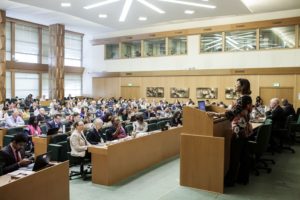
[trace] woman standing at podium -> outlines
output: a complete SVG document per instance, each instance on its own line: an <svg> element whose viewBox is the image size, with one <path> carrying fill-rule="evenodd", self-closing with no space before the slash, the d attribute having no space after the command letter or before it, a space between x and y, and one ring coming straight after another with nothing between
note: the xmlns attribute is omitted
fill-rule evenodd
<svg viewBox="0 0 300 200"><path fill-rule="evenodd" d="M221 117L225 117L231 121L232 135L231 141L230 156L230 164L229 169L225 177L225 181L224 182L225 186L234 186L236 179L237 182L245 185L248 184L249 180L250 160L248 142L248 137L252 132L252 127L249 122L250 118L250 114L252 110L252 102L250 86L250 82L246 79L239 78L241 79L237 79L235 87L236 91L240 96L236 101L230 110L229 110L224 113L214 113L211 115Z"/></svg>

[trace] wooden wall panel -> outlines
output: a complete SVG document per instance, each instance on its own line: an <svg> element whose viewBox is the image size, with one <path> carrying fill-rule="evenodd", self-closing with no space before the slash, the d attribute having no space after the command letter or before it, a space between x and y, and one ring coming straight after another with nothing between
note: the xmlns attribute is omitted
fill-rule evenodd
<svg viewBox="0 0 300 200"><path fill-rule="evenodd" d="M5 26L6 16L6 12L2 10L0 10L0 103L4 103L6 96L5 82L6 72L6 50L5 52L6 43L5 45L6 39Z"/></svg>
<svg viewBox="0 0 300 200"><path fill-rule="evenodd" d="M129 84L127 83L132 83L136 86L140 86L140 91L141 97L146 98L146 87L164 87L165 98L170 102L174 102L176 99L170 97L170 87L186 87L190 89L190 98L197 102L196 95L196 88L201 87L214 87L218 88L218 99L213 99L210 101L222 101L227 104L231 104L233 100L229 100L225 99L225 88L230 87L234 88L236 80L239 78L248 78L251 84L252 96L254 102L257 95L258 96L260 87L272 87L274 82L279 82L281 87L294 87L294 97L293 101L295 108L300 107L300 100L298 100L298 93L300 93L300 75L257 75L235 75L203 76L170 76L148 77L123 77L101 78L99 77L93 78L93 89L98 88L98 94L96 90L93 94L93 96L102 96L109 97L113 96L118 97L120 96L120 87ZM189 99L178 99L181 101L185 102ZM99 91L101 91L101 95L99 95ZM119 82L115 80L119 80Z"/></svg>

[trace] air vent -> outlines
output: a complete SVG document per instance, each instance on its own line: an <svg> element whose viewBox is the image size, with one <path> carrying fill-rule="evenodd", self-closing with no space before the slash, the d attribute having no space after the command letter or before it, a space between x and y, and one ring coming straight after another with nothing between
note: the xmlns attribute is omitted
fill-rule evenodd
<svg viewBox="0 0 300 200"><path fill-rule="evenodd" d="M237 28L241 28L246 26L245 25L236 25Z"/></svg>
<svg viewBox="0 0 300 200"><path fill-rule="evenodd" d="M130 36L125 38L129 40L133 38Z"/></svg>
<svg viewBox="0 0 300 200"><path fill-rule="evenodd" d="M129 76L133 75L131 74L133 73L127 73L124 75Z"/></svg>
<svg viewBox="0 0 300 200"><path fill-rule="evenodd" d="M149 37L155 37L157 35L155 34L150 34Z"/></svg>
<svg viewBox="0 0 300 200"><path fill-rule="evenodd" d="M238 73L245 73L245 70L236 70L233 72Z"/></svg>
<svg viewBox="0 0 300 200"><path fill-rule="evenodd" d="M211 31L213 29L211 28L206 28L202 30L206 31Z"/></svg>
<svg viewBox="0 0 300 200"><path fill-rule="evenodd" d="M182 31L177 31L179 32L175 32L175 34L182 34Z"/></svg>
<svg viewBox="0 0 300 200"><path fill-rule="evenodd" d="M281 24L283 22L281 21L275 21L277 22L273 22L273 24Z"/></svg>

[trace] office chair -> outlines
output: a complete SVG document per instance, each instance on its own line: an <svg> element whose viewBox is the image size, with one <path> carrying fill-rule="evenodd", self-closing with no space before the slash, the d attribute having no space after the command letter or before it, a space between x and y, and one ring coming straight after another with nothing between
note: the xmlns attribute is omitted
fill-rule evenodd
<svg viewBox="0 0 300 200"><path fill-rule="evenodd" d="M85 171L84 166L87 162L87 160L83 157L76 157L71 155L70 137L68 137L67 140L68 152L70 167L72 167L78 165L80 166L80 170L79 171L71 170L69 174L69 179L72 180L72 177L76 176L80 176L85 180L87 179L87 175L90 174L91 174L91 168L89 165Z"/></svg>
<svg viewBox="0 0 300 200"><path fill-rule="evenodd" d="M150 123L149 125L148 123L148 128L147 132L149 132L153 131L158 130L158 127L156 123Z"/></svg>
<svg viewBox="0 0 300 200"><path fill-rule="evenodd" d="M295 153L295 151L291 146L293 142L293 136L292 136L290 123L291 123L294 117L291 115L287 117L284 128L282 129L277 130L277 133L279 137L280 143L280 147L279 145L280 151L284 150L288 150L292 152L293 153Z"/></svg>
<svg viewBox="0 0 300 200"><path fill-rule="evenodd" d="M260 127L259 128L257 132L257 136L255 141L249 141L249 147L250 153L254 159L254 165L253 165L255 173L257 176L261 173L259 173L259 169L263 169L267 171L267 173L269 173L273 170L267 166L269 165L265 162L270 160L262 158L262 155L266 152L271 134L271 125L269 124L267 125L263 125ZM264 165L263 166L259 165L260 163Z"/></svg>

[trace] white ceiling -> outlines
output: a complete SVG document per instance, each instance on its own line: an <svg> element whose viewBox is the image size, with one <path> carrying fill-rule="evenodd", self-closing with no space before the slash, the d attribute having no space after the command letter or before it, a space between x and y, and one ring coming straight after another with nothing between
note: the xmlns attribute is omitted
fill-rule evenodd
<svg viewBox="0 0 300 200"><path fill-rule="evenodd" d="M116 2L99 7L87 10L82 7L99 2L102 2L106 0L15 0L0 0L0 9L6 10L8 17L16 18L46 25L61 23L66 25L66 29L87 33L95 34L147 27L160 24L167 24L179 22L186 22L206 18L213 18L222 16L243 15L247 14L296 9L300 9L300 0L243 0L243 2L240 0L184 0L187 2L191 2L217 6L214 10L206 8L175 4L168 2L164 2L160 0L145 0L165 11L164 15L154 11L135 0L132 4L125 22L118 22L125 0L120 0ZM61 2L69 2L73 5L67 9L60 6ZM193 10L196 12L192 15L188 15L184 14L184 10ZM109 16L105 19L99 19L98 14L106 14ZM147 17L148 21L138 21L139 16Z"/></svg>

